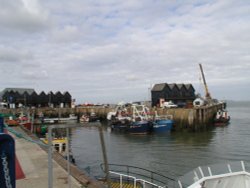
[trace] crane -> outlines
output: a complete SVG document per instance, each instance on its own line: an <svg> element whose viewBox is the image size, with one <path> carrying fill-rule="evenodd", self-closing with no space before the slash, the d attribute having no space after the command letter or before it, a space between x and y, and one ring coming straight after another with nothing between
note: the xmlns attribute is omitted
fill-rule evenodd
<svg viewBox="0 0 250 188"><path fill-rule="evenodd" d="M203 69L201 64L199 64L200 70L201 70L202 78L204 83L205 91L205 97L207 100L211 100L212 99L210 94L208 90L208 86L207 86L204 74Z"/></svg>

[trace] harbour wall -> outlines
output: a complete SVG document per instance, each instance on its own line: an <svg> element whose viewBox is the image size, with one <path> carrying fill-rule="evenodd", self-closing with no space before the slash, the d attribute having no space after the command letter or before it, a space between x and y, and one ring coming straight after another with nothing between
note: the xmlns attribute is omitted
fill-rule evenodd
<svg viewBox="0 0 250 188"><path fill-rule="evenodd" d="M186 130L197 131L204 130L210 127L212 124L217 111L226 107L226 103L218 103L220 104L215 104L207 106L188 108L173 108L169 109L157 108L150 108L151 113L156 111L158 115L172 115L174 122L174 127L175 131L181 131ZM94 111L102 120L106 120L107 113L114 110L114 108L98 106L86 106L88 107L65 108L52 108L46 107L48 108L22 109L0 109L0 113L9 114L17 114L22 112L27 113L34 114L35 118L39 117L39 114L43 113L45 117L67 117L71 114L74 114L80 117L84 114L89 114Z"/></svg>

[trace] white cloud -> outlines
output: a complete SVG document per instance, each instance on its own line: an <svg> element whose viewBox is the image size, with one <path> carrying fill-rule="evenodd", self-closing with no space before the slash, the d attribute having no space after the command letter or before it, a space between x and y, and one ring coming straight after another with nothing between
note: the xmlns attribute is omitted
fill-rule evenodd
<svg viewBox="0 0 250 188"><path fill-rule="evenodd" d="M148 87L154 83L169 82L193 83L195 87L199 85L199 72L198 63L202 63L210 89L216 97L235 98L244 96L249 99L247 86L243 92L243 85L249 85L250 75L250 60L249 56L250 40L249 10L250 6L247 1L201 1L197 2L155 1L147 0L142 3L138 1L83 1L79 0L67 1L63 0L57 1L20 0L18 1L1 1L0 22L1 26L0 33L1 46L0 51L0 64L5 68L1 70L0 80L9 80L5 83L0 81L1 85L8 87L19 84L34 87L38 90L54 90L70 91L78 101L109 102L140 100L148 99ZM226 88L227 93L218 88ZM238 93L237 85L242 90Z"/></svg>
<svg viewBox="0 0 250 188"><path fill-rule="evenodd" d="M80 32L76 26L68 25L64 26L63 28L59 28L53 31L52 32L51 40L55 40L53 41L57 42L61 43L59 42L65 43L70 42L74 42L78 41L80 37L81 37Z"/></svg>
<svg viewBox="0 0 250 188"><path fill-rule="evenodd" d="M48 18L48 12L43 9L42 8L37 0L11 0L7 1L1 0L0 3L1 3L0 10L0 22L2 29L2 30L13 31L11 32L22 31L28 32L31 31L38 31L46 27L50 24L50 20Z"/></svg>

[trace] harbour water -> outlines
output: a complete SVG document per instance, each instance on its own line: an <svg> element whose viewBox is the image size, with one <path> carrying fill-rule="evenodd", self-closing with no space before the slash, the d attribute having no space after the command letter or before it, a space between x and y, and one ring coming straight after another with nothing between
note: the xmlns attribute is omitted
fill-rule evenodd
<svg viewBox="0 0 250 188"><path fill-rule="evenodd" d="M105 125L104 134L108 159L109 163L135 166L140 167L154 171L175 179L183 175L198 166L220 163L225 163L231 161L238 161L242 160L250 164L250 103L244 103L234 102L228 104L227 108L231 117L231 123L225 127L215 127L203 132L172 132L168 134L160 135L156 134L148 135L135 135L121 134L110 132ZM76 164L83 170L90 171L92 175L100 175L100 164L103 163L101 146L99 137L98 128L94 127L82 127L72 130L71 135L71 146L73 154L76 160Z"/></svg>

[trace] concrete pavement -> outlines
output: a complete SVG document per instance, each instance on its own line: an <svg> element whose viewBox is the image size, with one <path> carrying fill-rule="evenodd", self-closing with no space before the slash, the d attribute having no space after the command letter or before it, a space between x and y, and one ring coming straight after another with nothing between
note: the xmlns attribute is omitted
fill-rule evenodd
<svg viewBox="0 0 250 188"><path fill-rule="evenodd" d="M22 169L25 175L25 178L16 181L16 188L44 188L48 187L48 154L36 144L27 141L21 138L18 138L12 135L14 137L16 146L16 155L20 163ZM68 182L67 173L58 163L53 160L53 188L68 188ZM71 177L71 188L78 188L82 187L81 185L75 178ZM22 132L22 134L26 134L19 128L15 128L18 132Z"/></svg>

